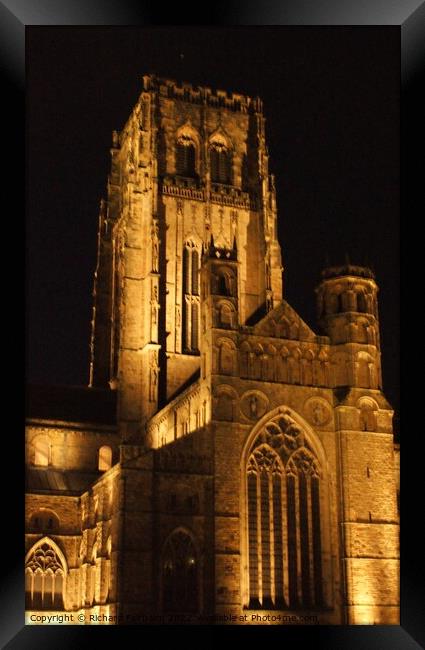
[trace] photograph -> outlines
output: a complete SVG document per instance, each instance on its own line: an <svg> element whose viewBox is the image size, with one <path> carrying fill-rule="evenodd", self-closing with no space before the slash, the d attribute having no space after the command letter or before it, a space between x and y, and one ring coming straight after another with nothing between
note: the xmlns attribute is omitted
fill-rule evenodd
<svg viewBox="0 0 425 650"><path fill-rule="evenodd" d="M396 26L42 26L26 29L27 96L27 312L25 478L25 624L34 625L400 626L399 528L400 524L399 247L400 191L400 29Z"/></svg>

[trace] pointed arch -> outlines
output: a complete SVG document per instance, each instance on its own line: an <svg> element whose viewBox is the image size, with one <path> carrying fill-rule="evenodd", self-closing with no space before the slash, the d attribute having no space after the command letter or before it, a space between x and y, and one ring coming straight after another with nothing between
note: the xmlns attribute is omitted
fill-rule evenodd
<svg viewBox="0 0 425 650"><path fill-rule="evenodd" d="M66 559L58 545L49 537L45 536L36 542L30 549L26 555L25 560L26 604L26 610L63 610L66 579L68 571Z"/></svg>
<svg viewBox="0 0 425 650"><path fill-rule="evenodd" d="M308 447L318 459L321 468L326 475L329 470L326 453L321 441L311 425L296 411L290 407L282 405L266 413L254 426L251 430L248 436L243 449L241 459L241 470L245 467L249 456L253 448L254 443L257 438L266 425L274 423L278 416L289 418L303 435Z"/></svg>
<svg viewBox="0 0 425 650"><path fill-rule="evenodd" d="M228 134L224 130L222 127L219 127L209 135L209 146L212 146L214 144L219 145L229 150L233 150L233 144L232 140Z"/></svg>
<svg viewBox="0 0 425 650"><path fill-rule="evenodd" d="M176 133L175 143L175 164L176 174L190 178L194 178L198 172L199 166L200 138L196 130L189 124L185 124L178 129Z"/></svg>
<svg viewBox="0 0 425 650"><path fill-rule="evenodd" d="M163 545L161 555L161 610L166 613L197 613L200 609L200 555L195 536L188 528L180 526L170 532Z"/></svg>
<svg viewBox="0 0 425 650"><path fill-rule="evenodd" d="M31 548L30 548L25 557L25 564L27 564L28 560L33 552L34 552L39 548L46 544L52 547L59 559L66 573L68 572L68 566L66 558L63 552L58 545L53 539L48 536L44 536L44 537L35 542Z"/></svg>
<svg viewBox="0 0 425 650"><path fill-rule="evenodd" d="M328 525L328 508L324 507L329 499L327 483L327 464L324 450L317 436L305 420L289 408L281 407L264 416L253 428L247 439L241 458L242 493L245 504L242 510L246 515L241 532L243 561L241 578L244 604L248 608L269 609L322 607L325 601L322 576L323 550L328 554L329 536L324 532Z"/></svg>
<svg viewBox="0 0 425 650"><path fill-rule="evenodd" d="M198 148L199 148L201 140L200 141L200 136L198 132L190 123L191 122L187 122L179 127L176 132L176 141L183 137L187 138L195 143Z"/></svg>
<svg viewBox="0 0 425 650"><path fill-rule="evenodd" d="M232 184L232 148L230 139L220 130L212 134L209 139L209 157L211 181L216 183L225 184Z"/></svg>

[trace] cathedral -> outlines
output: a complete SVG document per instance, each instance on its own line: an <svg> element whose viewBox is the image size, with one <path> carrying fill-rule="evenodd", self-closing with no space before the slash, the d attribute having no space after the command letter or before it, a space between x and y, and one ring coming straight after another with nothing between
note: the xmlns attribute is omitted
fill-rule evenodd
<svg viewBox="0 0 425 650"><path fill-rule="evenodd" d="M274 177L270 172L261 99L145 75L138 100L121 132L113 131L106 199L100 203L97 267L94 275L90 386L33 390L29 400L26 435L26 539L25 582L27 623L64 621L73 624L286 624L399 624L399 577L398 446L394 444L391 407L382 390L377 284L372 270L349 263L324 269L316 294L318 326L314 331L284 299Z"/></svg>

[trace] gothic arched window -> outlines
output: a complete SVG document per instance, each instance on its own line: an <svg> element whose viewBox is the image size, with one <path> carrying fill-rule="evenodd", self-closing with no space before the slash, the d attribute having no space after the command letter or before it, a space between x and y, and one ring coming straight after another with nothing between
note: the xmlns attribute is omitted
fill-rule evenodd
<svg viewBox="0 0 425 650"><path fill-rule="evenodd" d="M247 505L248 583L249 600L247 604L248 608L257 609L309 608L323 606L321 554L320 473L318 462L308 445L300 428L288 415L279 415L266 424L253 447L248 459L246 474Z"/></svg>
<svg viewBox="0 0 425 650"><path fill-rule="evenodd" d="M188 136L181 135L177 141L176 150L176 173L179 175L193 178L196 173L196 154L195 145L192 139Z"/></svg>
<svg viewBox="0 0 425 650"><path fill-rule="evenodd" d="M230 151L227 148L224 143L218 142L212 142L210 150L210 161L211 181L224 184L231 184L231 168L232 160Z"/></svg>
<svg viewBox="0 0 425 650"><path fill-rule="evenodd" d="M66 569L55 544L46 538L42 542L38 542L29 553L27 557L25 569L26 610L63 610L64 605L63 602L64 580L66 573Z"/></svg>
<svg viewBox="0 0 425 650"><path fill-rule="evenodd" d="M199 610L199 602L198 557L192 540L189 534L181 530L177 530L170 537L165 545L162 557L162 603L164 612L195 613Z"/></svg>
<svg viewBox="0 0 425 650"><path fill-rule="evenodd" d="M199 298L199 254L193 242L188 242L185 246L183 252L183 332L183 351L188 352L197 353L199 350L199 311L200 307Z"/></svg>

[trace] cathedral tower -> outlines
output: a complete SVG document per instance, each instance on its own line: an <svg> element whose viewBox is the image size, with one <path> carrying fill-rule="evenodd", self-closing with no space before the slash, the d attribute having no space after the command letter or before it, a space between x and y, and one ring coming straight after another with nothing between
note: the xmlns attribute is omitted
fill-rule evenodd
<svg viewBox="0 0 425 650"><path fill-rule="evenodd" d="M285 623L288 619L311 624L399 624L397 466L392 429L393 412L383 393L376 281L369 269L348 264L325 269L317 293L320 332L314 331L284 299L274 180L269 172L262 102L258 99L145 75L141 94L123 130L113 134L106 200L101 202L91 344L91 386L84 395L97 404L98 423L87 408L84 421L54 417L30 420L28 430L27 560L26 565L28 610L77 611L110 623ZM73 397L83 403L83 393Z"/></svg>
<svg viewBox="0 0 425 650"><path fill-rule="evenodd" d="M122 133L114 133L107 202L102 205L99 224L99 249L94 292L95 302L93 321L91 382L93 386L119 385L120 407L119 415L124 439L138 438L149 418L199 372L200 305L199 296L201 251L214 240L218 247L239 250L238 311L241 324L250 323L282 300L282 274L280 248L276 230L276 205L273 179L269 173L261 100L192 86L146 76L143 80L143 91Z"/></svg>

